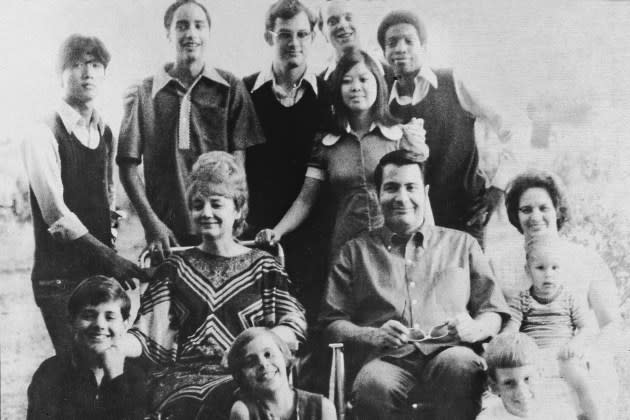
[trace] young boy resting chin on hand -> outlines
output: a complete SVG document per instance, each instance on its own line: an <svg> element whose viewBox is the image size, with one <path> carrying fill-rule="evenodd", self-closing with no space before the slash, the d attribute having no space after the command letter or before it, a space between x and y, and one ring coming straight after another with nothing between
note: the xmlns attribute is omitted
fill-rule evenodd
<svg viewBox="0 0 630 420"><path fill-rule="evenodd" d="M96 420L143 419L145 406L144 375L139 368L125 364L125 357L117 345L119 339L125 335L128 327L131 303L129 298L119 283L114 279L99 275L87 278L76 287L69 300L68 307L73 333L72 354L51 357L42 363L35 373L28 390L28 420L51 419L65 420L82 419Z"/></svg>

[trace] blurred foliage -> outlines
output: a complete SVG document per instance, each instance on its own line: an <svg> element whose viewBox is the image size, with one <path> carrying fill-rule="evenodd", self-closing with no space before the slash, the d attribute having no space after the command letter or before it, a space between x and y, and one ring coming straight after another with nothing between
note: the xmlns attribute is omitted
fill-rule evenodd
<svg viewBox="0 0 630 420"><path fill-rule="evenodd" d="M620 298L622 315L626 319L630 319L630 189L627 184L630 179L630 146L628 139L630 132L625 126L624 113L607 111L580 124L556 125L553 131L551 146L547 151L554 158L538 160L539 165L558 174L567 186L572 214L572 218L564 232L569 239L596 250L609 266L616 280Z"/></svg>

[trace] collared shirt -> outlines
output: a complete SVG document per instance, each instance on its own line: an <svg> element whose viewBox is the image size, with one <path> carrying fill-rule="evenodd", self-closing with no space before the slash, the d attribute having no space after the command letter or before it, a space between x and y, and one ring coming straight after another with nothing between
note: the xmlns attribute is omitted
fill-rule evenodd
<svg viewBox="0 0 630 420"><path fill-rule="evenodd" d="M527 144L529 133L526 126L523 130L520 119L524 122L525 118L509 116L507 112L499 112L500 106L492 103L479 92L472 88L472 84L459 77L457 73L453 71L453 77L457 98L462 108L486 124L495 132L500 144L486 144L486 136L476 136L476 142L481 155L480 165L485 173L489 175L489 184L503 190L509 181L521 170L520 163L516 157L520 149ZM436 75L430 67L423 65L415 78L415 87L411 97L407 96L400 96L398 90L398 81L394 81L390 94L389 103L395 101L402 106L419 104L427 95L430 88L438 89L438 80Z"/></svg>
<svg viewBox="0 0 630 420"><path fill-rule="evenodd" d="M146 397L144 374L137 366L125 364L124 371L121 375L113 379L103 378L100 384L97 383L93 373L90 369L78 365L73 358L66 356L55 356L43 362L35 373L28 389L28 420L77 420L81 419L100 420L121 419L128 420L143 419Z"/></svg>
<svg viewBox="0 0 630 420"><path fill-rule="evenodd" d="M175 91L180 98L180 102L177 125L177 131L178 147L182 150L186 150L190 149L190 130L192 106L192 94L198 82L203 78L228 87L231 85L212 67L205 66L203 70L187 88L179 80L168 73L168 67L164 66L156 75L153 83L151 95L154 100L158 93L162 90L166 88L170 82L176 87Z"/></svg>
<svg viewBox="0 0 630 420"><path fill-rule="evenodd" d="M305 90L310 86L316 97L318 94L318 89L316 75L308 70L307 68L304 74L296 84L287 92L282 86L277 83L276 77L273 71L273 67L270 65L260 72L251 91L253 93L265 84L271 81L272 85L272 90L279 103L286 107L293 107L304 95Z"/></svg>
<svg viewBox="0 0 630 420"><path fill-rule="evenodd" d="M121 125L117 158L118 162L125 161L140 164L143 160L147 198L158 217L182 240L195 232L186 203L185 196L189 173L198 156L206 152L218 150L232 153L265 141L249 95L241 81L228 72L206 66L200 76L188 89L168 73L173 64L167 64L157 74L130 88L125 99L125 110Z"/></svg>
<svg viewBox="0 0 630 420"><path fill-rule="evenodd" d="M473 318L482 313L493 312L509 317L509 310L487 259L474 238L462 232L442 227L429 226L425 223L416 233L407 238L401 238L385 227L363 234L344 245L329 274L328 284L320 319L326 325L337 320L345 320L364 327L379 327L388 320L395 319L408 326L428 331L461 313L468 312ZM436 344L416 343L416 347L426 354L443 347L461 344L450 336Z"/></svg>
<svg viewBox="0 0 630 420"><path fill-rule="evenodd" d="M22 153L25 166L30 185L36 197L41 210L43 219L49 226L49 232L55 237L63 241L72 241L86 234L88 230L75 214L69 209L64 201L64 188L61 176L61 163L58 143L49 127L43 122L35 125L26 134L22 144ZM105 124L95 110L90 121L86 123L79 113L64 101L60 102L55 111L59 116L66 130L77 138L81 144L90 149L96 149L105 130ZM113 168L114 148L110 147L107 163L109 177L106 181L108 186L108 192L111 209L114 210L114 191Z"/></svg>
<svg viewBox="0 0 630 420"><path fill-rule="evenodd" d="M316 143L305 176L329 183L332 200L331 206L334 210L335 221L332 234L330 254L333 258L343 243L365 230L371 230L382 225L383 221L373 177L374 171L380 159L386 154L400 148L412 148L399 125L389 127L375 123L368 132L360 139L354 133L348 132L341 134L328 134Z"/></svg>

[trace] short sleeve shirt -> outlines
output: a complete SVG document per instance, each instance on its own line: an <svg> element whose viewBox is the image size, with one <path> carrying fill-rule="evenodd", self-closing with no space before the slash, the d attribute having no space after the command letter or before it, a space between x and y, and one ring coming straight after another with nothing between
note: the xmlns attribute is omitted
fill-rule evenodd
<svg viewBox="0 0 630 420"><path fill-rule="evenodd" d="M187 179L192 166L200 154L217 150L232 153L265 141L250 98L242 82L228 72L207 67L188 90L176 79L167 74L172 67L169 63L157 74L130 88L125 99L125 110L120 131L117 161L143 162L147 197L158 217L174 231L176 236L192 234L193 230L185 201ZM181 135L183 128L187 133L186 147L182 145ZM184 123L189 127L179 127Z"/></svg>
<svg viewBox="0 0 630 420"><path fill-rule="evenodd" d="M415 139L407 139L400 125L388 126L374 124L370 131L360 139L353 133L347 132L340 135L328 134L316 142L305 176L329 182L332 194L335 218L335 223L332 237L331 256L335 257L341 246L347 241L362 232L372 230L383 225L383 220L374 183L374 171L381 158L388 153L401 148L415 152L421 150L425 143Z"/></svg>

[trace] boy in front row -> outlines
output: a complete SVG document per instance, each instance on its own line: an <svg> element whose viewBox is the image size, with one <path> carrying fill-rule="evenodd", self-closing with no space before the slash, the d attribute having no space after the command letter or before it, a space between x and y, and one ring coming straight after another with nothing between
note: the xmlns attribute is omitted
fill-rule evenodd
<svg viewBox="0 0 630 420"><path fill-rule="evenodd" d="M70 354L57 355L43 362L35 373L28 390L28 420L48 419L53 420L77 420L81 419L100 420L134 420L143 418L145 402L144 375L141 370L125 363L125 356L117 346L118 339L126 333L129 321L131 302L121 285L114 279L99 275L87 278L78 285L70 297L68 307L73 335L72 349Z"/></svg>
<svg viewBox="0 0 630 420"><path fill-rule="evenodd" d="M545 398L541 398L546 389L540 381L540 369L538 365L541 353L533 338L523 333L501 333L489 343L484 356L487 364L487 371L490 388L493 394L500 397L491 399L479 415L476 420L518 420L522 419L551 420L576 420L575 410L568 405L557 402L553 404L546 404Z"/></svg>

